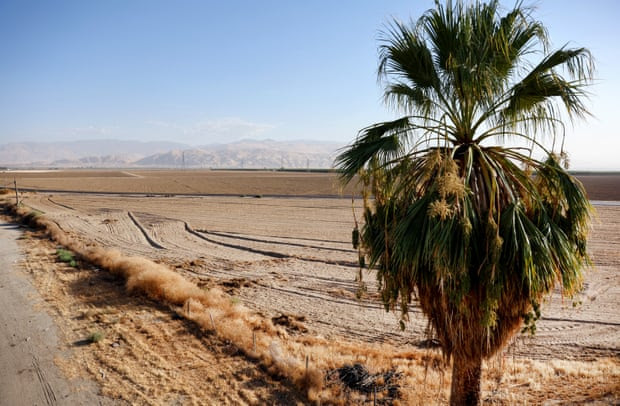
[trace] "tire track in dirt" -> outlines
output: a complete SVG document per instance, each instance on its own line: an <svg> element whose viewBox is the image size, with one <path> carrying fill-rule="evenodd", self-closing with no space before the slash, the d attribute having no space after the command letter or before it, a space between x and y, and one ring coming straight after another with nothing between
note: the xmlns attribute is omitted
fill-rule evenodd
<svg viewBox="0 0 620 406"><path fill-rule="evenodd" d="M151 246L158 249L165 249L167 248L158 243L149 235L145 229L140 223L134 216L131 211L126 212L131 220L140 231Z"/></svg>
<svg viewBox="0 0 620 406"><path fill-rule="evenodd" d="M122 247L130 253L134 255L143 255L152 251L154 248L149 244L144 235L134 224L124 211L116 210L109 210L90 217L86 217L84 222L74 225L81 233L93 234L96 241L107 247ZM89 231L93 228L95 232ZM77 218L82 219L82 217Z"/></svg>
<svg viewBox="0 0 620 406"><path fill-rule="evenodd" d="M277 251L255 248L245 245L237 244L220 240L216 238L211 238L214 236L229 240L243 240L270 243L269 241L263 241L255 239L245 238L239 238L235 236L230 236L223 233L216 233L200 230L195 230L186 222L184 222L185 230L189 233L197 237L210 243L219 245L230 248L262 255L278 259L296 259L304 261L321 263L323 264L344 266L357 268L357 264L350 261L328 260L324 260L316 258L285 254ZM329 248L321 248L327 251L334 251Z"/></svg>
<svg viewBox="0 0 620 406"><path fill-rule="evenodd" d="M189 233L199 238L211 243L231 248L263 255L266 256L280 259L283 258L289 258L289 256L274 251L260 250L245 246L236 244L227 243L215 240L204 235L206 233L197 231L192 228L187 222L184 222L185 230Z"/></svg>
<svg viewBox="0 0 620 406"><path fill-rule="evenodd" d="M233 268L224 269L212 266L207 269L199 271L187 267L183 267L178 271L200 280L211 280L215 278L225 281L233 279L243 279L266 288L272 288L274 283L281 284L273 289L293 294L309 297L313 294L307 294L303 292L314 292L316 297L334 298L333 303L352 304L365 303L367 308L382 309L382 304L366 299L349 299L337 300L342 297L355 297L359 284L353 278L347 279L323 277L306 273L301 276L301 272L296 270L296 264L304 261L297 258L286 258L278 262L278 268L285 269L279 273L256 270L257 266L241 271L237 271ZM293 287L287 288L291 283Z"/></svg>
<svg viewBox="0 0 620 406"><path fill-rule="evenodd" d="M63 208L65 208L71 210L76 210L73 207L57 202L51 199L51 197L47 199L47 200L52 203Z"/></svg>
<svg viewBox="0 0 620 406"><path fill-rule="evenodd" d="M612 322L606 322L593 320L573 319L567 318L545 317L541 317L541 320L562 322L577 323L576 325L585 324L592 324L604 326L616 326L616 327L620 326L620 323Z"/></svg>
<svg viewBox="0 0 620 406"><path fill-rule="evenodd" d="M145 237L143 233L137 228L126 212L117 210L102 210L95 214L82 214L71 216L66 216L63 214L45 214L49 219L60 224L64 230L71 230L71 234L87 243L94 242L102 246L107 247L120 249L131 255L139 255L151 257L164 250L158 249L152 246Z"/></svg>
<svg viewBox="0 0 620 406"><path fill-rule="evenodd" d="M188 246L186 239L180 243L179 239L183 239L175 223L183 224L184 230L193 237L212 245L249 253L259 255L259 258L249 256L248 260L258 260L262 257L280 259L297 259L305 261L330 265L337 265L358 269L357 262L338 259L326 259L291 253L291 247L305 248L305 253L310 249L317 250L319 255L334 254L352 254L356 251L324 246L314 246L290 241L284 242L219 232L212 232L204 230L196 230L188 222L151 213L132 213L134 219L139 223L141 227L150 237L151 233L169 249L175 247L175 251L185 251L190 257L193 249ZM247 241L255 244L239 244L238 241ZM273 245L283 250L268 249ZM142 221L145 217L149 228L142 223ZM222 259L230 256L222 255ZM209 252L210 256L215 253ZM232 256L237 257L238 253ZM199 248L194 248L194 252Z"/></svg>
<svg viewBox="0 0 620 406"><path fill-rule="evenodd" d="M353 268L359 268L358 264L352 261L334 260L325 260L317 258L297 255L284 254L279 252L261 249L253 248L247 245L242 245L224 242L219 240L207 237L205 234L212 235L223 238L236 240L241 239L241 240L245 239L226 235L221 233L215 233L195 230L187 223L185 223L187 231L192 234L209 242L236 249L260 254L271 257L280 259L285 258L296 259L309 262L331 265L335 265ZM332 249L324 248L328 251Z"/></svg>
<svg viewBox="0 0 620 406"><path fill-rule="evenodd" d="M410 320L407 326L407 331L401 331L398 327L398 315L394 313L386 313L381 304L367 300L343 299L326 294L322 295L315 292L309 293L302 288L283 286L271 286L267 284L259 283L248 289L241 297L243 301L267 314L278 314L284 311L289 314L302 315L306 318L305 326L315 333L320 335L341 337L372 342L388 342L406 344L420 341L425 338L425 327L427 323L424 317L417 308L410 310ZM275 307L279 312L273 312Z"/></svg>
<svg viewBox="0 0 620 406"><path fill-rule="evenodd" d="M270 240L263 238L250 237L246 235L237 234L220 232L216 231L209 231L208 233L212 235L219 236L226 238L233 238L239 240L262 243L297 247L306 248L310 248L319 250L323 250L336 252L351 253L356 253L356 251L351 249L336 248L314 245L305 244L292 242L283 242L275 240Z"/></svg>
<svg viewBox="0 0 620 406"><path fill-rule="evenodd" d="M302 296L309 298L317 299L328 302L353 306L357 308L378 309L383 309L383 306L378 304L372 304L368 302L364 303L360 301L345 299L340 299L330 295L317 293L321 291L318 290L308 289L296 289L277 287L259 282L255 283L259 286L276 291L293 295Z"/></svg>
<svg viewBox="0 0 620 406"><path fill-rule="evenodd" d="M306 241L317 242L330 243L344 245L348 245L351 243L338 240L320 239L312 238L294 237L290 237L274 235L268 235L264 237L286 240L293 240ZM243 235L243 234L232 232L227 233L233 236L236 235Z"/></svg>
<svg viewBox="0 0 620 406"><path fill-rule="evenodd" d="M182 261L195 259L198 253L203 253L214 261L213 266L224 266L228 262L227 268L234 267L234 265L248 261L261 261L272 258L261 253L254 253L246 250L242 251L236 248L227 247L221 244L211 242L204 238L188 232L183 221L171 218L148 213L133 213L134 217L138 220L147 233L163 243L162 244L168 249L165 258L176 259ZM198 258L205 258L202 254Z"/></svg>
<svg viewBox="0 0 620 406"><path fill-rule="evenodd" d="M37 357L33 355L32 360L32 366L35 372L43 393L46 405L56 405L57 399L53 389L44 372L41 368L38 361Z"/></svg>

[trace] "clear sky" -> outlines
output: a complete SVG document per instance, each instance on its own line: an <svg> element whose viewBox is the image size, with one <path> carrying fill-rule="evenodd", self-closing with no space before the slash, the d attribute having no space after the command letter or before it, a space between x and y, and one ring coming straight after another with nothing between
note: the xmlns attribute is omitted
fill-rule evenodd
<svg viewBox="0 0 620 406"><path fill-rule="evenodd" d="M92 139L171 140L196 145L228 142L244 138L287 140L297 139L331 141L345 144L353 140L358 130L369 124L394 117L381 103L381 90L376 81L378 33L390 18L415 19L434 4L432 0L252 1L178 1L82 0L68 1L0 0L0 144L12 142ZM589 106L595 117L568 130L567 145L574 169L620 169L620 142L616 125L620 110L616 98L620 93L620 1L546 0L537 2L536 16L546 24L555 48L564 45L589 47L597 62L597 83L591 88L592 96ZM503 2L508 7L515 3Z"/></svg>

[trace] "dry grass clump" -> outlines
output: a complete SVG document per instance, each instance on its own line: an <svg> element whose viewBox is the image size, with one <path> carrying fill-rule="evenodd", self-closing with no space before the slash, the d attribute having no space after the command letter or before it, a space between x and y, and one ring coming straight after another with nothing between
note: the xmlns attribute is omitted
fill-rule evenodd
<svg viewBox="0 0 620 406"><path fill-rule="evenodd" d="M573 404L581 404L593 402L597 404L618 404L620 392L620 361L616 358L605 358L589 361L563 360L555 360L543 361L523 359L513 359L506 357L499 356L488 362L483 371L485 379L483 383L483 392L485 400L490 403L507 405L516 404L541 404L547 402L555 402L563 404L568 400Z"/></svg>
<svg viewBox="0 0 620 406"><path fill-rule="evenodd" d="M45 300L40 306L54 316L63 347L72 346L71 351L58 354L54 361L68 378L81 380L86 377L98 383L101 393L115 404L148 405L212 405L271 404L302 405L307 403L305 394L297 391L289 381L274 379L252 360L238 353L237 348L229 341L207 332L195 323L174 315L168 305L149 300L143 295L127 295L122 279L89 264L82 263L78 268L69 268L58 263L55 256L56 244L47 238L42 230L32 230L33 238L19 244L29 257L22 265ZM89 339L93 332L103 333L101 341L94 343Z"/></svg>
<svg viewBox="0 0 620 406"><path fill-rule="evenodd" d="M144 258L128 257L115 250L108 250L82 243L65 233L58 224L39 214L33 216L30 208L5 205L30 224L45 229L50 237L76 254L76 256L124 278L129 291L142 293L153 299L171 305L180 315L235 346L239 352L258 362L273 375L286 378L305 391L310 401L322 404L362 404L369 401L369 395L351 390L338 381L326 379L326 373L344 365L363 364L372 375L392 371L399 375L399 399L390 400L390 394L384 391L376 395L379 402L389 401L395 404L441 404L447 402L451 378L443 358L436 350L401 349L388 344L355 343L342 340L334 341L318 337L288 334L286 328L254 313L218 288L204 290L167 267ZM620 392L620 362L616 359L606 359L593 362L553 361L547 363L525 360L508 360L500 354L485 367L483 378L483 398L488 402L499 404L540 403L551 398L585 401L611 396L614 400Z"/></svg>

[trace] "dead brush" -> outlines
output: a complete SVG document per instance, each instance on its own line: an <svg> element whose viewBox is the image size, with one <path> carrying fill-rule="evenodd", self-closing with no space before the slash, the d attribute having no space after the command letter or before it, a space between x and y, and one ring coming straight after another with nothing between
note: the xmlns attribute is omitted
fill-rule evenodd
<svg viewBox="0 0 620 406"><path fill-rule="evenodd" d="M402 376L402 373L398 372L393 369L383 373L372 374L360 363L356 363L352 365L346 365L328 372L326 377L328 381L340 383L350 390L354 390L369 395L373 395L373 400L376 402L378 394L380 403L390 403L400 397L400 386L398 382Z"/></svg>

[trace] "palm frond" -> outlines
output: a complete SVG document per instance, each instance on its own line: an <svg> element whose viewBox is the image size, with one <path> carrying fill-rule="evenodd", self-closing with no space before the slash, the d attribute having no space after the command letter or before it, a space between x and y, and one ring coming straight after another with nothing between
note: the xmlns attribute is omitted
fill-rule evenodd
<svg viewBox="0 0 620 406"><path fill-rule="evenodd" d="M526 76L510 89L506 107L500 113L504 121L510 122L532 114L540 106L546 107L547 115L550 119L556 119L558 115L549 102L554 98L560 99L570 116L582 117L589 112L582 99L586 96L585 87L588 83L584 80L591 78L592 73L591 64L591 56L587 50L581 49L561 49L554 52L545 58ZM571 77L578 77L576 81L566 80L554 70L559 67L566 67Z"/></svg>
<svg viewBox="0 0 620 406"><path fill-rule="evenodd" d="M388 27L387 32L379 49L379 55L380 61L378 71L379 78L385 78L393 75L402 79L407 80L415 87L423 89L431 88L438 89L439 83L439 79L433 63L431 52L423 41L411 30L401 22L395 21Z"/></svg>
<svg viewBox="0 0 620 406"><path fill-rule="evenodd" d="M420 87L407 85L406 83L398 82L392 84L388 84L384 93L384 99L387 105L396 108L401 108L410 114L418 112L422 115L431 115L432 113L437 107L436 103L430 95L428 91Z"/></svg>
<svg viewBox="0 0 620 406"><path fill-rule="evenodd" d="M394 121L380 123L366 128L361 131L356 141L351 145L342 150L340 154L336 157L335 164L341 171L341 179L346 183L350 182L356 174L372 160L383 163L396 158L403 153L404 141L410 130L409 118L405 117Z"/></svg>

